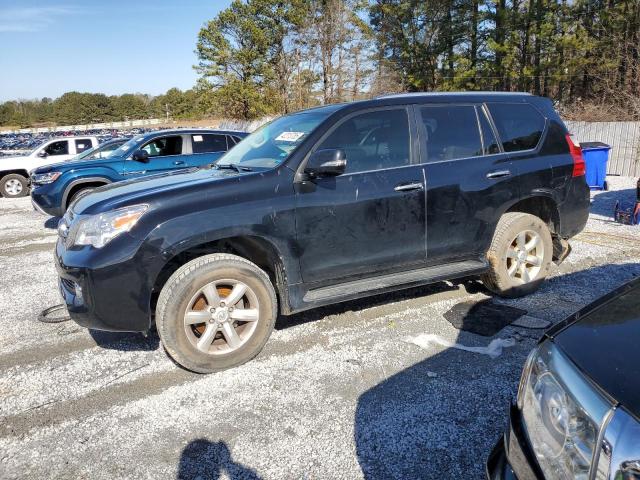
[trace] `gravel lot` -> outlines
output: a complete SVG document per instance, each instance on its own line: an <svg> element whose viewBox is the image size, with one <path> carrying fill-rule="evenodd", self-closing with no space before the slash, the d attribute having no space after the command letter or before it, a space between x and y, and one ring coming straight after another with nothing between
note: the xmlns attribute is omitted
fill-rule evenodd
<svg viewBox="0 0 640 480"><path fill-rule="evenodd" d="M52 257L56 222L33 212L28 198L0 201L0 478L370 478L482 478L485 458L504 428L508 403L515 394L523 361L543 330L507 326L491 338L456 329L442 316L458 303L490 298L477 282L447 283L344 304L279 319L274 334L261 355L241 368L206 376L189 373L172 364L158 343L158 338L90 332L68 322L47 325L36 320L44 308L60 303ZM538 293L527 298L499 303L526 310L530 316L555 322L640 273L640 227L621 226L609 220L616 198L633 199L635 183L631 178L610 178L611 191L593 194L592 215L584 232L572 242L573 252ZM482 347L499 338L513 341L497 358L416 340L429 334L465 346Z"/></svg>

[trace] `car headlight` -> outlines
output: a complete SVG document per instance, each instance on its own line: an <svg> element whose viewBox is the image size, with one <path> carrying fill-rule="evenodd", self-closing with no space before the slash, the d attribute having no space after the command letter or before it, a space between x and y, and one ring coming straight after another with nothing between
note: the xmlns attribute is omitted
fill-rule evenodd
<svg viewBox="0 0 640 480"><path fill-rule="evenodd" d="M61 172L46 172L48 173L36 174L32 174L32 182L38 184L46 184L53 183L61 174Z"/></svg>
<svg viewBox="0 0 640 480"><path fill-rule="evenodd" d="M521 410L525 427L530 443L541 468L546 478L588 480L600 424L611 406L590 383L552 342L546 341L528 357L518 394L518 406Z"/></svg>
<svg viewBox="0 0 640 480"><path fill-rule="evenodd" d="M75 231L73 244L78 246L85 245L90 245L96 248L101 248L113 239L122 233L130 231L142 216L148 210L148 205L142 204L122 208L82 218L78 223Z"/></svg>

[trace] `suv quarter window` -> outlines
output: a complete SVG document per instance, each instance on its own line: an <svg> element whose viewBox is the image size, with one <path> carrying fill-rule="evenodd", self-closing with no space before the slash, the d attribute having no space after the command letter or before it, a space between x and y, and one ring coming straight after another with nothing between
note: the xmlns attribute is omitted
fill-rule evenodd
<svg viewBox="0 0 640 480"><path fill-rule="evenodd" d="M346 155L347 163L345 174L407 166L411 164L410 145L410 129L407 109L403 107L387 108L367 111L350 116L336 124L326 137L315 147L314 151L325 149L343 149Z"/></svg>
<svg viewBox="0 0 640 480"><path fill-rule="evenodd" d="M147 152L150 157L158 157L176 155L182 155L182 136L178 135L170 136L155 138L140 148Z"/></svg>
<svg viewBox="0 0 640 480"><path fill-rule="evenodd" d="M45 147L44 151L50 156L63 155L67 155L69 152L68 140L62 140L58 141L52 143Z"/></svg>
<svg viewBox="0 0 640 480"><path fill-rule="evenodd" d="M543 133L545 125L545 119L536 108L526 103L489 103L487 106L498 131L503 148L505 152L514 152L534 149L538 144Z"/></svg>
<svg viewBox="0 0 640 480"><path fill-rule="evenodd" d="M471 105L463 105L452 104L448 105L434 105L418 106L417 125L422 129L426 151L423 156L423 161L428 163L453 160L483 155L483 149L475 106Z"/></svg>
<svg viewBox="0 0 640 480"><path fill-rule="evenodd" d="M227 143L225 135L217 134L191 134L192 148L192 152L195 154L202 153L223 152L227 150Z"/></svg>

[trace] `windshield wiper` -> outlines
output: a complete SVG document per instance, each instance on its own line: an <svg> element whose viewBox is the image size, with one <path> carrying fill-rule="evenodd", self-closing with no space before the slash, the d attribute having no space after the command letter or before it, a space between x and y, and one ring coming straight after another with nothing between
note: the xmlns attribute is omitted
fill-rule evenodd
<svg viewBox="0 0 640 480"><path fill-rule="evenodd" d="M239 166L239 165L233 163L230 163L226 164L215 164L216 169L231 169L237 171L238 173L242 173L244 171L248 172L252 171L252 169L248 167Z"/></svg>

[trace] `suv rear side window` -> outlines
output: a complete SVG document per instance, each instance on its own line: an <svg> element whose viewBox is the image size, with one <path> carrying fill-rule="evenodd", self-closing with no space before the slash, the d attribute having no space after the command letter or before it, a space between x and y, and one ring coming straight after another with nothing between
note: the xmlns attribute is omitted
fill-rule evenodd
<svg viewBox="0 0 640 480"><path fill-rule="evenodd" d="M69 152L68 143L67 139L62 141L57 141L52 143L46 147L45 146L45 151L48 155L52 156L59 155L67 155Z"/></svg>
<svg viewBox="0 0 640 480"><path fill-rule="evenodd" d="M191 136L192 142L192 150L194 154L200 153L219 152L223 152L227 150L227 143L225 135L213 134L194 134Z"/></svg>
<svg viewBox="0 0 640 480"><path fill-rule="evenodd" d="M406 109L388 109L363 113L350 118L337 126L322 143L315 150L328 149L341 149L345 151L347 160L346 173L353 173L365 171L385 169L403 166L410 164L410 141L408 117Z"/></svg>
<svg viewBox="0 0 640 480"><path fill-rule="evenodd" d="M155 157L175 155L180 155L182 152L182 136L170 136L168 137L163 137L155 139L145 145L142 149L148 153L150 157Z"/></svg>
<svg viewBox="0 0 640 480"><path fill-rule="evenodd" d="M434 162L459 159L482 155L482 145L476 112L474 106L456 105L449 105L445 106L432 106L420 107L419 125L423 130L424 137L426 141L426 152L424 162Z"/></svg>
<svg viewBox="0 0 640 480"><path fill-rule="evenodd" d="M76 152L78 154L83 152L91 148L92 148L91 141L87 139L81 139L79 140L75 140Z"/></svg>
<svg viewBox="0 0 640 480"><path fill-rule="evenodd" d="M544 117L531 105L525 104L494 103L488 105L489 110L498 131L505 152L513 152L534 149L537 145L544 131L545 121Z"/></svg>

